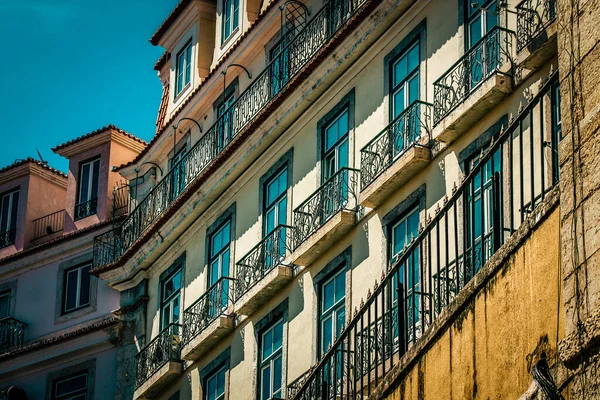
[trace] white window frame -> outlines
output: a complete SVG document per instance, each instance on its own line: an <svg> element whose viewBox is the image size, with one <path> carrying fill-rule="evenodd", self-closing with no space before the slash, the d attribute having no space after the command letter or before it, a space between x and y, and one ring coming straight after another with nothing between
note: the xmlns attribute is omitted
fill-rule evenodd
<svg viewBox="0 0 600 400"><path fill-rule="evenodd" d="M192 67L193 53L193 44L191 38L179 51L176 56L175 71L175 89L174 93L176 97L186 89L190 84L192 80L193 66ZM181 88L179 88L180 81L181 83ZM189 73L187 72L189 68ZM182 61L180 64L180 60ZM179 79L183 79L182 81Z"/></svg>
<svg viewBox="0 0 600 400"><path fill-rule="evenodd" d="M6 227L7 227L5 231L0 233L2 233L10 231L13 224L12 216L13 212L14 204L13 200L14 198L14 194L17 193L18 198L19 189L15 189L6 193L4 193L0 199L0 226L4 225L4 221L2 219L2 215L4 214L3 209L4 199L8 197L8 207L9 209L7 215ZM14 221L15 225L16 227L16 221ZM17 205L18 207L18 200ZM18 219L18 214L17 217Z"/></svg>
<svg viewBox="0 0 600 400"><path fill-rule="evenodd" d="M81 298L82 270L87 267L91 267L91 263L86 263L69 269L65 271L64 276L65 284L63 313L69 313L77 310L82 308L90 306L91 302L91 275L90 278L89 292L88 296L87 303L81 303ZM77 272L77 285L75 307L68 309L67 307L68 303L69 287L69 278L68 280L69 273Z"/></svg>
<svg viewBox="0 0 600 400"><path fill-rule="evenodd" d="M280 318L267 329L261 333L261 352L260 356L261 358L259 376L260 383L259 392L259 398L262 399L264 381L262 380L263 372L266 368L271 368L270 379L270 385L269 392L271 396L273 396L274 388L273 388L275 365L275 359L281 358L282 371L281 372L282 378L281 387L277 398L280 398L283 392L284 387L283 376L283 355L284 339L283 341L285 323L283 318ZM274 328L280 324L282 324L282 336L281 347L273 351L266 359L262 360L262 352L265 347L265 336L270 332L274 331ZM274 397L269 397L269 400L274 399Z"/></svg>
<svg viewBox="0 0 600 400"><path fill-rule="evenodd" d="M98 175L99 178L100 174L100 156L89 161L81 163L79 169L79 185L77 198L78 200L77 205L79 205L93 200L92 195L92 190L94 183L94 166L97 161ZM82 195L83 191L81 190L84 183L82 179L84 167L89 165L90 171L88 177L87 187L88 199L84 200L82 199ZM99 181L95 184L99 185Z"/></svg>
<svg viewBox="0 0 600 400"><path fill-rule="evenodd" d="M52 396L53 400L69 400L84 394L86 399L88 398L88 371L86 371L81 373L72 375L64 378L60 378L53 381L53 391ZM57 388L58 384L77 378L82 377L80 376L85 376L85 387L80 389L62 394L57 396Z"/></svg>
<svg viewBox="0 0 600 400"><path fill-rule="evenodd" d="M224 392L213 400L222 400L226 398L227 389L226 385L227 375L227 365L223 365L223 366L219 368L208 376L205 380L205 394L203 397L205 400L208 399L209 394L208 392L209 382L214 379L217 379L217 375L222 372L224 372Z"/></svg>
<svg viewBox="0 0 600 400"><path fill-rule="evenodd" d="M337 330L337 315L343 307L345 316L344 326L345 326L347 317L345 308L346 294L344 290L344 296L327 309L324 309L325 303L325 288L329 282L334 281L334 300L335 298L335 280L338 276L343 275L345 280L346 269L344 268L332 276L321 284L321 297L319 306L320 314L319 320L320 326L320 354L325 354L328 349L323 348L325 341L323 340L323 336L324 328L323 330L324 323L327 319L332 318L332 334L331 343L334 343L336 339L335 334Z"/></svg>

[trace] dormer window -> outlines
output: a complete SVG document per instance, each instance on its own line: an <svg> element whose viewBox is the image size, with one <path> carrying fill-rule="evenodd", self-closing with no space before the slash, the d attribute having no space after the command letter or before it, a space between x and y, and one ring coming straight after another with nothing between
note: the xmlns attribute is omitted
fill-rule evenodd
<svg viewBox="0 0 600 400"><path fill-rule="evenodd" d="M176 75L176 88L175 97L179 94L187 87L190 82L191 78L192 47L192 42L190 41L181 49L177 55L176 68L177 68Z"/></svg>
<svg viewBox="0 0 600 400"><path fill-rule="evenodd" d="M19 190L14 190L1 195L0 212L0 249L15 243L18 204Z"/></svg>
<svg viewBox="0 0 600 400"><path fill-rule="evenodd" d="M80 164L77 201L75 208L75 212L74 219L77 220L96 214L97 210L98 198L99 172L100 166L100 157Z"/></svg>
<svg viewBox="0 0 600 400"><path fill-rule="evenodd" d="M223 44L231 35L235 31L239 24L239 0L223 0L223 21L222 40Z"/></svg>

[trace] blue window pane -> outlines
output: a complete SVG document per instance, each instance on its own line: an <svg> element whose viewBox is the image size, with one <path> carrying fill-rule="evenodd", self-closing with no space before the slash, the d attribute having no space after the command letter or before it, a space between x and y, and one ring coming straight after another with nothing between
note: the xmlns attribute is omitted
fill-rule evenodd
<svg viewBox="0 0 600 400"><path fill-rule="evenodd" d="M271 330L264 334L263 339L263 354L262 356L263 360L267 358L272 354L273 350L273 331Z"/></svg>
<svg viewBox="0 0 600 400"><path fill-rule="evenodd" d="M287 220L287 199L285 198L279 202L278 209L279 207L278 214L278 223L281 224L286 224Z"/></svg>
<svg viewBox="0 0 600 400"><path fill-rule="evenodd" d="M346 277L344 273L340 273L342 274L337 275L335 279L335 302L339 301L345 297L345 281Z"/></svg>
<svg viewBox="0 0 600 400"><path fill-rule="evenodd" d="M481 33L482 29L481 24L481 19L478 17L470 23L469 28L469 41L470 47L472 47L482 38Z"/></svg>
<svg viewBox="0 0 600 400"><path fill-rule="evenodd" d="M406 55L396 62L396 63L394 67L394 86L398 85L400 82L404 80L407 74L407 60Z"/></svg>
<svg viewBox="0 0 600 400"><path fill-rule="evenodd" d="M332 307L335 301L334 294L334 281L331 281L325 285L323 290L324 294L323 305L323 311L327 310Z"/></svg>
<svg viewBox="0 0 600 400"><path fill-rule="evenodd" d="M217 395L217 391L216 389L217 383L215 378L212 378L208 380L207 385L207 390L208 396L206 397L210 400L212 400L216 399Z"/></svg>
<svg viewBox="0 0 600 400"><path fill-rule="evenodd" d="M415 240L418 235L419 229L419 213L416 211L409 216L407 220L408 224L407 229L407 241L409 241L413 238L415 238Z"/></svg>
<svg viewBox="0 0 600 400"><path fill-rule="evenodd" d="M405 93L404 86L402 86L394 95L394 118L398 116L405 108Z"/></svg>
<svg viewBox="0 0 600 400"><path fill-rule="evenodd" d="M393 247L393 251L394 255L398 254L404 247L406 242L406 222L403 222L394 228L393 236L394 240Z"/></svg>
<svg viewBox="0 0 600 400"><path fill-rule="evenodd" d="M337 140L338 136L337 127L337 123L333 123L326 131L326 149L328 150L334 145Z"/></svg>
<svg viewBox="0 0 600 400"><path fill-rule="evenodd" d="M279 185L279 192L280 194L285 192L287 189L287 169L284 169L281 174L280 174L278 179Z"/></svg>
<svg viewBox="0 0 600 400"><path fill-rule="evenodd" d="M276 227L275 220L275 213L276 215L275 209L269 209L271 210L267 211L266 218L266 232L269 233Z"/></svg>
<svg viewBox="0 0 600 400"><path fill-rule="evenodd" d="M349 129L349 116L347 111L345 111L340 117L338 120L338 139L342 137L344 135L348 133Z"/></svg>
<svg viewBox="0 0 600 400"><path fill-rule="evenodd" d="M419 50L418 45L414 45L409 51L408 56L407 54L408 62L408 71L412 71L419 66Z"/></svg>
<svg viewBox="0 0 600 400"><path fill-rule="evenodd" d="M474 221L473 219L474 227L474 237L478 239L481 235L481 221L482 217L481 208L481 200L479 199L474 202L473 206L474 210Z"/></svg>
<svg viewBox="0 0 600 400"><path fill-rule="evenodd" d="M220 276L219 261L218 259L212 262L210 269L210 274L211 280L210 285L214 284L219 278Z"/></svg>
<svg viewBox="0 0 600 400"><path fill-rule="evenodd" d="M238 27L239 17L239 0L233 0L234 4L233 15L233 23L232 30L234 30Z"/></svg>
<svg viewBox="0 0 600 400"><path fill-rule="evenodd" d="M329 319L324 320L322 326L322 352L326 352L332 342L331 339L332 339L333 329L332 318L327 318Z"/></svg>
<svg viewBox="0 0 600 400"><path fill-rule="evenodd" d="M270 398L270 394L271 382L270 383L271 374L270 367L268 367L262 370L262 390L261 399L266 400Z"/></svg>
<svg viewBox="0 0 600 400"><path fill-rule="evenodd" d="M228 250L223 253L222 258L222 275L220 276L224 276L226 277L230 276L230 251Z"/></svg>
<svg viewBox="0 0 600 400"><path fill-rule="evenodd" d="M273 382L273 397L275 397L275 394L280 391L282 384L282 359L283 358L279 357L274 361Z"/></svg>
<svg viewBox="0 0 600 400"><path fill-rule="evenodd" d="M281 348L282 346L283 326L283 322L280 322L274 327L273 332L273 350L275 351Z"/></svg>
<svg viewBox="0 0 600 400"><path fill-rule="evenodd" d="M217 396L222 396L225 392L225 369L222 369L217 375Z"/></svg>
<svg viewBox="0 0 600 400"><path fill-rule="evenodd" d="M413 103L415 101L419 99L419 74L416 74L409 82L409 92L408 101L409 105Z"/></svg>
<svg viewBox="0 0 600 400"><path fill-rule="evenodd" d="M337 339L340 335L345 326L345 308L343 307L337 312L336 317L336 329L335 338Z"/></svg>
<svg viewBox="0 0 600 400"><path fill-rule="evenodd" d="M348 147L348 142L347 140L341 144L339 148L339 165L338 170L345 167L348 167L348 152L349 154Z"/></svg>

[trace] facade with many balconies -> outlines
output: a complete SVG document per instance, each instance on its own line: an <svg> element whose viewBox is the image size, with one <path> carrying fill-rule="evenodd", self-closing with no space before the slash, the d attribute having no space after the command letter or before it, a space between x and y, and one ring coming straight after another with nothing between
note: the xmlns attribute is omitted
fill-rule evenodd
<svg viewBox="0 0 600 400"><path fill-rule="evenodd" d="M114 398L117 391L117 344L121 326L118 320L119 293L89 273L93 262L93 237L111 229L120 209L122 197L113 195L113 188L121 177L109 167L135 157L143 148L144 142L111 125L56 147L54 151L69 159L69 172L65 174L40 161L32 159L20 160L0 170L1 213L0 274L0 398L17 399L105 399Z"/></svg>
<svg viewBox="0 0 600 400"><path fill-rule="evenodd" d="M130 209L114 228L95 237L93 273L121 293L121 318L126 327L121 338L119 376L136 377L126 396L141 399L357 398L372 393L385 375L434 327L437 319L519 230L552 195L559 180L557 150L561 137L560 94L557 77L556 36L551 34L556 13L553 0L539 2L368 0L322 1L182 0L150 40L166 50L155 66L164 88L154 138L136 157L116 168L128 184Z"/></svg>

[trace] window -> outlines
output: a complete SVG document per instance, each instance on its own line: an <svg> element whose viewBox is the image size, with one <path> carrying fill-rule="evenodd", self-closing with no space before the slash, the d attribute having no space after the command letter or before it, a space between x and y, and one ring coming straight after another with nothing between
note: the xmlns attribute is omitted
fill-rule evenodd
<svg viewBox="0 0 600 400"><path fill-rule="evenodd" d="M391 106L392 112L390 116L392 120L399 115L410 105L415 101L419 99L419 65L420 61L419 48L418 42L409 47L409 49L400 55L393 63L391 76L392 82L391 89Z"/></svg>
<svg viewBox="0 0 600 400"><path fill-rule="evenodd" d="M488 33L498 25L497 0L466 0L465 11L466 9L466 46L467 50L472 48ZM470 88L473 88L482 82L487 73L487 68L495 68L494 62L498 62L498 55L499 49L495 41L490 41L482 44L481 48L473 53L469 66L470 70Z"/></svg>
<svg viewBox="0 0 600 400"><path fill-rule="evenodd" d="M223 0L223 20L222 43L223 43L228 39L238 26L239 20L239 0Z"/></svg>
<svg viewBox="0 0 600 400"><path fill-rule="evenodd" d="M178 197L185 187L186 183L186 164L185 157L187 154L187 143L184 137L184 142L182 146L176 151L174 156L169 159L169 169L176 168L173 172L173 178L171 184L172 186L170 192L170 200L172 201Z"/></svg>
<svg viewBox="0 0 600 400"><path fill-rule="evenodd" d="M280 171L264 185L263 224L263 230L265 237L270 235L279 225L286 225L287 221L287 200L288 178L287 167ZM277 260L273 260L272 256L278 254L280 260L285 256L286 244L286 228L280 228L277 238L270 238L266 244L267 248L266 253L265 268L268 269L273 266Z"/></svg>
<svg viewBox="0 0 600 400"><path fill-rule="evenodd" d="M11 293L11 291L10 290L0 293L0 319L5 318L10 316Z"/></svg>
<svg viewBox="0 0 600 400"><path fill-rule="evenodd" d="M19 190L16 190L6 193L1 196L0 211L0 248L8 246L15 242L16 227L18 208Z"/></svg>
<svg viewBox="0 0 600 400"><path fill-rule="evenodd" d="M465 257L467 261L465 270L469 278L479 271L494 252L494 220L500 216L494 216L494 206L493 179L495 175L500 175L501 167L501 147L494 154L479 171L474 177L472 183L468 189L465 215L467 220L466 245ZM479 155L477 154L467 161L466 170L467 176L479 163Z"/></svg>
<svg viewBox="0 0 600 400"><path fill-rule="evenodd" d="M65 295L63 313L68 313L90 305L90 296L91 276L89 272L91 268L91 263L88 263L66 270L64 278Z"/></svg>
<svg viewBox="0 0 600 400"><path fill-rule="evenodd" d="M75 220L81 219L96 213L97 207L100 161L100 157L93 160L80 164L79 185L77 203L75 207Z"/></svg>
<svg viewBox="0 0 600 400"><path fill-rule="evenodd" d="M176 269L161 280L161 301L160 305L161 319L161 330L173 323L180 323L181 288L182 272L180 265Z"/></svg>
<svg viewBox="0 0 600 400"><path fill-rule="evenodd" d="M231 86L226 92L224 99L217 107L217 128L219 133L218 142L218 151L220 151L229 143L233 136L233 124L234 108L230 107L235 103L235 86Z"/></svg>
<svg viewBox="0 0 600 400"><path fill-rule="evenodd" d="M401 265L397 273L397 277L393 278L393 285L392 289L394 302L397 306L398 294L398 285L402 285L405 295L408 313L407 317L408 329L412 329L419 320L420 309L419 298L420 286L419 267L419 251L411 253L411 254L405 263ZM411 210L391 226L391 264L396 261L403 250L412 240L417 238L419 231L419 208L417 207ZM411 337L409 332L409 341Z"/></svg>
<svg viewBox="0 0 600 400"><path fill-rule="evenodd" d="M52 384L52 400L84 400L88 399L88 370L83 372L77 373L68 377L54 380Z"/></svg>
<svg viewBox="0 0 600 400"><path fill-rule="evenodd" d="M330 178L341 169L348 166L348 162L349 146L348 142L349 124L349 112L347 108L336 116L325 128L323 134L323 160L324 164L323 171L323 182Z"/></svg>
<svg viewBox="0 0 600 400"><path fill-rule="evenodd" d="M205 385L205 391L204 400L220 400L225 398L225 377L227 369L227 366L223 366L211 375L206 378Z"/></svg>
<svg viewBox="0 0 600 400"><path fill-rule="evenodd" d="M558 183L560 176L560 172L558 148L558 144L562 138L562 128L561 105L560 85L556 84L552 89L552 95L551 100L552 108L552 143L551 141L552 149L552 160L553 164L552 168L553 174L553 180L554 184Z"/></svg>
<svg viewBox="0 0 600 400"><path fill-rule="evenodd" d="M177 69L176 74L176 87L175 96L179 95L187 86L190 82L191 78L192 48L192 42L190 41L181 49L177 55L176 66Z"/></svg>
<svg viewBox="0 0 600 400"><path fill-rule="evenodd" d="M209 288L216 284L221 278L230 276L230 252L231 230L231 221L227 220L210 238L209 245L209 257L208 286ZM229 290L229 280L224 280L221 289L221 308L227 307ZM210 310L211 316L220 313L221 309Z"/></svg>
<svg viewBox="0 0 600 400"><path fill-rule="evenodd" d="M282 398L282 383L283 335L284 320L280 319L260 335L260 363L259 367L260 375L260 399L263 400L277 399Z"/></svg>
<svg viewBox="0 0 600 400"><path fill-rule="evenodd" d="M321 345L319 349L320 354L326 353L328 349L335 341L339 336L345 326L345 293L346 275L344 269L323 283L321 287L320 300L320 317Z"/></svg>

